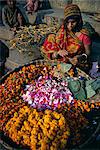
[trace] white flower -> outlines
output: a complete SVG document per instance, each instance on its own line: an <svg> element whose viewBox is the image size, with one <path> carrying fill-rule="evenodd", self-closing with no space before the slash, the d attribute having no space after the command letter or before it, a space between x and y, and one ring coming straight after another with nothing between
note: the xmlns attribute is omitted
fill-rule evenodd
<svg viewBox="0 0 100 150"><path fill-rule="evenodd" d="M57 89L52 89L52 93L57 93L58 92Z"/></svg>
<svg viewBox="0 0 100 150"><path fill-rule="evenodd" d="M50 99L51 101L53 97L53 93L51 93L50 95Z"/></svg>
<svg viewBox="0 0 100 150"><path fill-rule="evenodd" d="M70 94L69 96L69 100L68 100L70 104L71 102L73 99L73 98Z"/></svg>
<svg viewBox="0 0 100 150"><path fill-rule="evenodd" d="M23 94L22 96L23 100L27 99L27 98L26 94Z"/></svg>
<svg viewBox="0 0 100 150"><path fill-rule="evenodd" d="M58 99L56 99L52 102L55 104L58 104Z"/></svg>
<svg viewBox="0 0 100 150"><path fill-rule="evenodd" d="M52 105L52 101L51 102L50 100L49 105Z"/></svg>
<svg viewBox="0 0 100 150"><path fill-rule="evenodd" d="M30 100L29 99L28 104L32 104L32 100Z"/></svg>
<svg viewBox="0 0 100 150"><path fill-rule="evenodd" d="M26 94L26 96L29 96L30 95L30 91L27 91Z"/></svg>
<svg viewBox="0 0 100 150"><path fill-rule="evenodd" d="M26 85L25 91L26 90L30 87L30 85Z"/></svg>

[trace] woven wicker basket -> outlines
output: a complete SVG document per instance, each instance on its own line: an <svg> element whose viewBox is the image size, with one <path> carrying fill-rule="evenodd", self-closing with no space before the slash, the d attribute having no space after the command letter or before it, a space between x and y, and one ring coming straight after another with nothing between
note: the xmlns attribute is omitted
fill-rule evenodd
<svg viewBox="0 0 100 150"><path fill-rule="evenodd" d="M84 142L79 145L76 145L74 148L71 144L71 147L69 149L75 150L75 148L78 149L83 149L89 144L94 141L100 131L100 115L98 111L96 110L95 110L90 114L88 114L88 117L92 116L91 117L91 120L95 120L96 118L97 124L92 133L91 133L89 128L86 132L88 132L88 134L89 134ZM9 138L5 136L3 132L1 132L0 135L0 145L1 143L4 147L5 148L8 150L28 150L28 148L21 147L9 139ZM45 60L45 61L41 59L37 59L39 60L35 60L30 63L24 65L24 66L28 66L32 64L37 65L41 64L45 64L49 63L50 65L50 62L49 62ZM1 85L5 80L11 73L19 71L23 66L19 66L21 67L16 68L12 71L7 73L6 75L1 78L0 83ZM79 69L80 74L88 78L90 77L85 73ZM87 114L85 114L86 115L87 117ZM93 127L92 128L93 130Z"/></svg>

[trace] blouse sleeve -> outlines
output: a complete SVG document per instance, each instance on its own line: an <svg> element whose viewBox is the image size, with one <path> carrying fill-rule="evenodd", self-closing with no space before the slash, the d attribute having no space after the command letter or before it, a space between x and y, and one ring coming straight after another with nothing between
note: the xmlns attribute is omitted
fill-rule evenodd
<svg viewBox="0 0 100 150"><path fill-rule="evenodd" d="M82 41L84 45L91 45L91 41L90 37L84 34L83 37Z"/></svg>

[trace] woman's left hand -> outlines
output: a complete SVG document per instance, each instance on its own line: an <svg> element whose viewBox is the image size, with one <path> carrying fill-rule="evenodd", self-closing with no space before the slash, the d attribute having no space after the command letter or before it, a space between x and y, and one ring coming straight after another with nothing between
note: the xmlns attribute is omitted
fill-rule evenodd
<svg viewBox="0 0 100 150"><path fill-rule="evenodd" d="M58 54L63 57L68 55L68 52L65 50L60 50L59 49Z"/></svg>

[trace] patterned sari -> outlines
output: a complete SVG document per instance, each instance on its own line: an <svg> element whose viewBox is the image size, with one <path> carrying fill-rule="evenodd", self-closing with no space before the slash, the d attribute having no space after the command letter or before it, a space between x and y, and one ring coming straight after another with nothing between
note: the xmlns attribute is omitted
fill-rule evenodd
<svg viewBox="0 0 100 150"><path fill-rule="evenodd" d="M67 56L56 60L59 61L68 62L70 58L72 58L77 55L83 53L84 53L84 47L82 43L76 35L72 32L67 32L67 34L64 28L64 25L62 25L56 35L55 34L51 34L46 38L42 47L41 46L41 51L43 55L45 58L50 60L52 59L51 57L54 52L61 50L67 50L65 51L69 54Z"/></svg>

